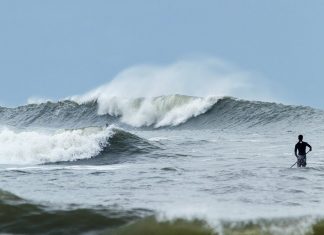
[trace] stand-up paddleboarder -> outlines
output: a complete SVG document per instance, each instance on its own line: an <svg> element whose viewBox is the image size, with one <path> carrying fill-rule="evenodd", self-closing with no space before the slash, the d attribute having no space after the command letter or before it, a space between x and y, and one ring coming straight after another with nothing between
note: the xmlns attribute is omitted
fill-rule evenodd
<svg viewBox="0 0 324 235"><path fill-rule="evenodd" d="M295 146L295 150L294 151L297 158L297 166L300 167L306 167L306 147L308 147L310 152L311 150L312 152L312 147L307 142L303 142L303 135L299 135L298 138L299 141L298 142ZM297 151L298 149L298 153L297 155Z"/></svg>

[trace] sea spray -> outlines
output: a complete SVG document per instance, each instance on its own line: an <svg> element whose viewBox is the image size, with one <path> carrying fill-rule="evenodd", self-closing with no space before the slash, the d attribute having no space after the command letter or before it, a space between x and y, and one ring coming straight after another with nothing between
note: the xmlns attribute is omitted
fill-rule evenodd
<svg viewBox="0 0 324 235"><path fill-rule="evenodd" d="M242 70L222 60L215 58L200 58L199 60L195 59L180 60L170 64L162 65L135 65L120 72L106 84L98 87L84 94L70 97L71 99L82 103L97 100L100 102L105 102L113 97L135 99L133 98L143 97L147 98L151 97L166 96L177 94L202 97L211 96L232 96L252 100L274 100L269 89L269 85L265 86L263 78L251 72Z"/></svg>

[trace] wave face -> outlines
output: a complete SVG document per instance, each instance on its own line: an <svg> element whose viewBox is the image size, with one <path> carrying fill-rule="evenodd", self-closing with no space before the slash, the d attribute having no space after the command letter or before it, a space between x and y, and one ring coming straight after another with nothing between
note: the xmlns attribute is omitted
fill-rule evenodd
<svg viewBox="0 0 324 235"><path fill-rule="evenodd" d="M229 97L220 98L206 113L195 118L190 119L181 126L188 128L192 127L207 128L235 128L239 127L241 128L266 127L280 129L284 127L286 129L293 124L295 128L306 127L318 128L318 126L324 124L324 111L315 109L310 107L286 105L274 103L255 101L238 100Z"/></svg>
<svg viewBox="0 0 324 235"><path fill-rule="evenodd" d="M55 103L48 102L43 104L38 104L28 105L16 108L0 108L0 124L9 125L16 127L43 127L80 128L90 126L102 126L108 123L140 128L145 127L160 128L165 127L204 128L255 127L281 123L286 124L293 122L297 125L301 125L310 122L320 124L324 124L324 112L309 107L285 105L273 103L239 100L229 97L218 98L216 97L207 97L203 98L178 95L171 95L152 98L144 98L130 99L113 97L101 102L94 101L87 103L77 103L73 101L66 101Z"/></svg>
<svg viewBox="0 0 324 235"><path fill-rule="evenodd" d="M14 108L0 108L0 124L22 128L31 126L34 127L73 128L80 128L90 126L102 126L108 123L117 122L116 118L106 115L98 115L96 102L84 104L80 105L71 101L63 101L55 103L50 102L38 104L31 104Z"/></svg>

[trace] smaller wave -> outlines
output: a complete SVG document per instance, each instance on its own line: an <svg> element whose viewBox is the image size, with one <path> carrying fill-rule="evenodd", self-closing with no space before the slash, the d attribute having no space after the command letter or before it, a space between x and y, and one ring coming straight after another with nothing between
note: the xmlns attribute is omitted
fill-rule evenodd
<svg viewBox="0 0 324 235"><path fill-rule="evenodd" d="M74 208L76 207L57 210L47 207L29 202L9 192L0 190L0 231L4 233L17 234L84 234L107 235L123 235L146 234L152 234L163 235L168 234L191 235L209 235L214 234L212 229L203 221L199 220L192 220L179 219L172 221L159 221L154 215L153 211L143 209L121 210L102 208Z"/></svg>
<svg viewBox="0 0 324 235"><path fill-rule="evenodd" d="M91 158L81 159L76 160L78 161L68 162L63 162L63 164L71 164L75 165L75 164L79 165L83 164L90 165L96 165L119 164L125 162L133 161L138 156L143 156L148 153L153 154L152 152L160 148L158 145L136 135L126 131L119 129L114 129L114 133L109 139L109 144L97 155Z"/></svg>
<svg viewBox="0 0 324 235"><path fill-rule="evenodd" d="M114 134L114 128L90 128L67 130L58 130L53 132L47 131L23 131L19 132L6 128L0 129L0 164L37 164L62 161L74 161L80 159L86 159L99 155L109 143L108 141Z"/></svg>
<svg viewBox="0 0 324 235"><path fill-rule="evenodd" d="M10 234L91 234L101 234L108 229L116 228L129 223L143 216L142 214L148 214L150 211L141 210L121 211L102 208L96 208L92 209L86 208L70 208L57 210L30 202L8 192L0 190L0 230L2 235L3 233Z"/></svg>
<svg viewBox="0 0 324 235"><path fill-rule="evenodd" d="M8 128L4 128L0 129L0 164L17 164L21 165L32 164L57 163L71 163L81 164L82 161L88 164L107 164L116 163L118 159L113 157L122 156L126 156L149 153L159 147L146 140L126 131L119 129L113 126L107 128L99 127L91 127L79 129L64 129L53 131L15 131Z"/></svg>

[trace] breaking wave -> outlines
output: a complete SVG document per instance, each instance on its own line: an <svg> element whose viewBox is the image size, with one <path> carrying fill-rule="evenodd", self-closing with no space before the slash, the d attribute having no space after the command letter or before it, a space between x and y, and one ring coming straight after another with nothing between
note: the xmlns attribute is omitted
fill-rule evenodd
<svg viewBox="0 0 324 235"><path fill-rule="evenodd" d="M129 153L133 154L147 152L156 148L147 141L131 133L112 127L105 128L93 127L80 129L47 131L43 130L31 131L16 131L6 128L0 129L0 164L37 164L59 162L64 162L91 159L107 154L107 157Z"/></svg>
<svg viewBox="0 0 324 235"><path fill-rule="evenodd" d="M49 102L41 104L35 104L23 106L15 108L0 108L0 124L22 128L27 127L82 128L89 126L103 126L107 124L116 124L122 127L133 127L140 128L144 127L159 128L167 127L204 128L256 127L268 125L277 126L281 123L286 125L292 121L297 125L310 122L320 125L324 124L324 111L302 106L294 106L265 102L241 100L229 97L198 97L179 95L170 95L151 98L124 98L112 97L100 102L96 100L90 101L86 103L77 103L73 101L65 101L54 103Z"/></svg>
<svg viewBox="0 0 324 235"><path fill-rule="evenodd" d="M5 128L0 131L0 164L33 164L62 161L72 161L80 159L90 158L99 154L108 144L108 140L114 133L112 129L106 129L90 128L71 130L58 130L53 132L45 131L26 131L18 132Z"/></svg>
<svg viewBox="0 0 324 235"><path fill-rule="evenodd" d="M218 100L216 97L209 97L205 98L177 95L173 95L169 96L163 96L151 98L123 99L114 97L99 103L98 104L98 111L99 115L110 114L108 115L120 117L122 122L135 127L150 126L158 127L171 126L176 126L187 121L189 119L195 117L204 113L212 107Z"/></svg>

